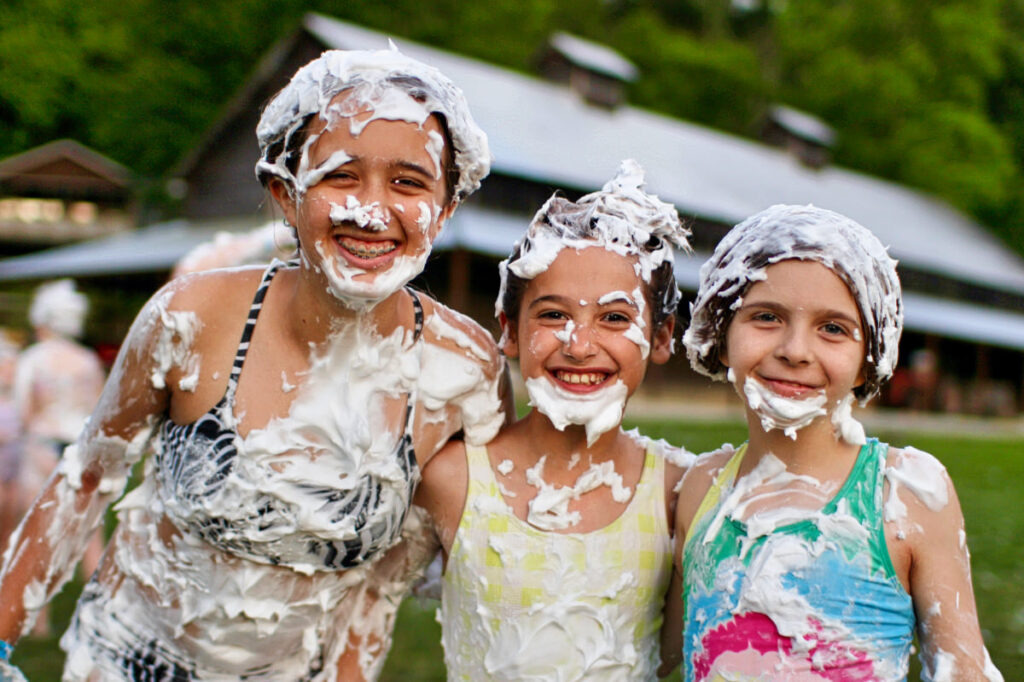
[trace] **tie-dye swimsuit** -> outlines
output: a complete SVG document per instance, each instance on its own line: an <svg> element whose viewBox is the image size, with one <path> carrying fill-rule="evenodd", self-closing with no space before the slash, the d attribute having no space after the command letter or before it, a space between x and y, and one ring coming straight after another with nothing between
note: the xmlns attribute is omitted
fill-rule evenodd
<svg viewBox="0 0 1024 682"><path fill-rule="evenodd" d="M853 681L864 682L906 680L915 620L911 599L895 574L887 548L883 524L883 478L888 446L872 438L861 450L846 483L820 513L756 537L749 536L746 523L718 513L734 483L746 448L740 448L717 476L693 520L684 547L685 604L684 663L686 680L728 680Z"/></svg>

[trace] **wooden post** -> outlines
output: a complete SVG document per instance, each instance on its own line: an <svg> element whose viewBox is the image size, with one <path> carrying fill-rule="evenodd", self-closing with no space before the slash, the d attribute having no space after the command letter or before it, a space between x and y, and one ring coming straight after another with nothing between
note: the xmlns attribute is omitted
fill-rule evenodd
<svg viewBox="0 0 1024 682"><path fill-rule="evenodd" d="M464 312L468 310L470 275L470 253L465 249L460 247L453 249L450 253L449 280L448 305L456 310Z"/></svg>

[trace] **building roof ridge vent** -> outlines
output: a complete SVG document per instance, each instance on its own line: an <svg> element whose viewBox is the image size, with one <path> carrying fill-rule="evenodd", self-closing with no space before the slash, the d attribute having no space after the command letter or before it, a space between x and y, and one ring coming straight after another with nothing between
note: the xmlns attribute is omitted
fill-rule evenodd
<svg viewBox="0 0 1024 682"><path fill-rule="evenodd" d="M639 77L639 69L635 64L610 47L565 32L560 31L552 34L549 40L551 47L559 52L569 61L577 66L615 78L626 83L634 82Z"/></svg>

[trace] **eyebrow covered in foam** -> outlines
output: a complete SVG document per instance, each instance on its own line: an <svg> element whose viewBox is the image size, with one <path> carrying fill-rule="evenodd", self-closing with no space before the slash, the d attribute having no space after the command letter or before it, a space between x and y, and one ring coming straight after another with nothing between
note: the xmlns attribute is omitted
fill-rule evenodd
<svg viewBox="0 0 1024 682"><path fill-rule="evenodd" d="M623 303L635 307L639 307L633 296L624 291L618 290L607 293L598 299L597 304L601 306L610 305L616 303Z"/></svg>

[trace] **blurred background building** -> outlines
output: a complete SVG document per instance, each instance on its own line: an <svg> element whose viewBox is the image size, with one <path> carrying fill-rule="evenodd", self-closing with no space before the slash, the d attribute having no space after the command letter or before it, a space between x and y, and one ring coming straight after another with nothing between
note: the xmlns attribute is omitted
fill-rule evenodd
<svg viewBox="0 0 1024 682"><path fill-rule="evenodd" d="M732 224L774 203L812 203L848 215L874 231L898 261L905 292L906 322L899 373L881 403L925 409L1008 415L1024 411L1024 261L972 219L928 194L831 164L830 149L837 135L825 122L781 104L767 111L760 143L634 107L626 101L626 85L644 77L634 64L606 47L562 32L538 47L534 77L367 29L318 14L308 14L294 33L267 52L248 81L168 180L168 191L181 199L181 218L135 228L130 173L73 143L59 142L0 162L0 229L6 230L5 216L30 212L15 201L61 202L61 220L20 225L0 233L7 257L0 262L0 282L12 291L0 298L0 315L16 317L27 286L55 276L75 276L103 310L91 334L96 345L116 345L141 304L186 253L220 233L245 233L276 219L270 201L253 175L257 149L254 131L261 107L297 68L328 48L383 49L393 37L403 52L438 67L465 91L476 119L489 136L495 163L481 190L456 212L436 244L437 254L418 284L493 329L493 302L497 292L497 262L507 254L537 208L557 188L573 198L601 187L625 157L637 159L647 171L648 189L676 205L693 229L694 254L677 258L677 280L692 297L700 265ZM730 400L730 388L712 386L691 372L682 356L648 381L652 393L704 392L714 399ZM81 202L94 204L93 218L109 217L104 238L69 219ZM90 181L69 172L42 179L42 170L58 160ZM37 212L57 214L57 204L38 203ZM685 303L679 312L683 326L688 318ZM25 253L60 241L62 246Z"/></svg>

